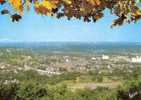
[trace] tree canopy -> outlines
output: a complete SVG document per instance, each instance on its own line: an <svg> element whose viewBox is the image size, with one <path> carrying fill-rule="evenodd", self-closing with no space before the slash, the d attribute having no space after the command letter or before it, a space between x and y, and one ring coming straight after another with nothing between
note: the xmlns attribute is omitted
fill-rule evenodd
<svg viewBox="0 0 141 100"><path fill-rule="evenodd" d="M91 22L91 21L95 22L99 19L101 19L104 15L104 10L107 9L111 15L116 16L116 19L114 19L111 26L121 25L124 23L130 23L135 22L141 18L141 1L139 0L0 0L1 12L2 15L9 15L13 22L19 21L22 17L23 13L23 10L30 10L31 7L33 7L35 12L38 14L49 16L53 16L57 18L66 17L67 17L69 21L71 18L82 19L85 21L83 22Z"/></svg>

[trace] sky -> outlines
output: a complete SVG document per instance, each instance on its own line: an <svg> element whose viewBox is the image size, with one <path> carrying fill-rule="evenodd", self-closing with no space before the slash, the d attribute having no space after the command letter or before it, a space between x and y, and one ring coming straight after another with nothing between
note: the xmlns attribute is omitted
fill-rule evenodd
<svg viewBox="0 0 141 100"><path fill-rule="evenodd" d="M65 18L58 19L51 17L44 16L35 14L32 10L28 11L24 12L23 18L17 23L13 23L10 19L10 18L6 16L0 15L0 42L39 42L58 41L63 42L65 41L70 42L74 41L83 42L141 42L141 20L136 23L128 24L123 24L125 25L115 27L111 29L110 25L114 17L110 15L105 10L105 14L103 18L99 20L95 23L91 22L92 23L86 23L81 20L79 20L73 19L69 21Z"/></svg>

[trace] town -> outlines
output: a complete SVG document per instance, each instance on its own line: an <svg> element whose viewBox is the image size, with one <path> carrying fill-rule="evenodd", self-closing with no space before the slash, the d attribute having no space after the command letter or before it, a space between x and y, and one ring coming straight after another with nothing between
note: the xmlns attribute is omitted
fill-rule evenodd
<svg viewBox="0 0 141 100"><path fill-rule="evenodd" d="M38 53L29 52L28 51L29 55L25 53L25 51L21 49L22 50L16 49L18 50L7 49L5 50L0 52L0 71L4 72L8 71L12 71L15 73L17 73L21 71L33 70L38 72L39 74L44 75L58 75L65 72L87 72L92 71L100 73L113 73L113 72L118 70L122 72L123 71L127 72L132 73L132 69L133 69L136 67L140 67L141 63L141 56L139 55L107 55L103 54L99 55L78 55L72 54L68 55L64 54L54 54L50 55L46 54L38 55Z"/></svg>
<svg viewBox="0 0 141 100"><path fill-rule="evenodd" d="M129 93L123 88L128 87L127 89L131 87L131 89L139 85L135 83L139 83L141 78L141 55L132 53L123 55L121 54L104 54L106 53L96 54L75 53L70 53L62 52L64 53L57 52L53 53L49 52L38 52L34 50L30 49L18 48L0 48L0 86L1 93L5 95L0 97L5 98L9 95L13 98L13 90L15 94L14 97L19 98L17 97L24 98L36 98L39 100L39 96L47 98L54 98L58 97L61 98L70 95L71 98L75 98L74 100L77 100L78 96L84 98L83 95L92 98L87 100L98 100L117 100L118 96L122 97L124 93ZM136 91L132 93L127 94L128 99L138 95ZM29 93L24 97L22 96L27 93ZM65 100L72 100L69 98ZM51 100L57 100L55 99L48 99ZM30 92L33 96L30 96ZM49 96L48 93L52 93ZM7 100L6 98L1 100ZM19 94L23 92L24 94ZM123 91L121 95L121 91ZM86 100L88 99L83 99Z"/></svg>

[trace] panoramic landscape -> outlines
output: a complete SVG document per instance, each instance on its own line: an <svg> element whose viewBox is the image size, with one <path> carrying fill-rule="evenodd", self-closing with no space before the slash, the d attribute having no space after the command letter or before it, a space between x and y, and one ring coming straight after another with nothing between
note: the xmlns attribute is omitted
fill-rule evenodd
<svg viewBox="0 0 141 100"><path fill-rule="evenodd" d="M45 43L1 43L0 50L0 78L1 86L0 88L1 92L1 96L4 95L4 97L1 97L1 100L9 100L9 96L14 99L27 100L58 100L56 99L63 100L117 100L117 98L121 98L121 100L131 100L135 95L135 100L140 100L140 94L137 93L140 89L141 81L141 48L140 43L90 43L68 42L61 43L57 42L49 42Z"/></svg>
<svg viewBox="0 0 141 100"><path fill-rule="evenodd" d="M141 100L141 23L141 0L0 0L0 25L1 23L0 32L0 100Z"/></svg>

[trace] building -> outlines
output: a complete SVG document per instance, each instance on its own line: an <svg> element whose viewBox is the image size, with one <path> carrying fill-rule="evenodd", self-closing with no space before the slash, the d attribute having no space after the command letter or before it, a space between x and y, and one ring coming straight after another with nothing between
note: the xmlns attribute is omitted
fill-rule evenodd
<svg viewBox="0 0 141 100"><path fill-rule="evenodd" d="M131 62L134 63L141 63L141 56L138 56L131 58Z"/></svg>
<svg viewBox="0 0 141 100"><path fill-rule="evenodd" d="M96 58L94 57L91 58L92 60L96 60Z"/></svg>
<svg viewBox="0 0 141 100"><path fill-rule="evenodd" d="M102 60L109 60L110 57L107 55L102 55Z"/></svg>

